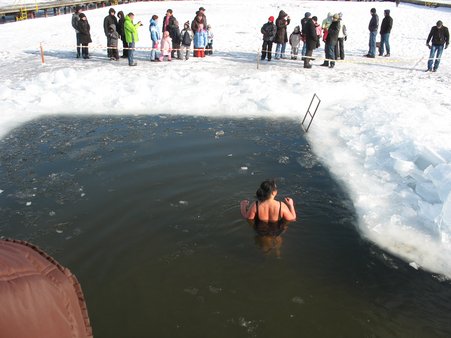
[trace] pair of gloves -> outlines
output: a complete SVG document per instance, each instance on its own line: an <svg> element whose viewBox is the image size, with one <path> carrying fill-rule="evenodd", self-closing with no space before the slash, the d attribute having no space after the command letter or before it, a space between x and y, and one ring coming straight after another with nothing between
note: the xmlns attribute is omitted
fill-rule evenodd
<svg viewBox="0 0 451 338"><path fill-rule="evenodd" d="M427 43L426 45L427 45L429 49L431 49L431 45ZM449 45L449 43L447 43L444 48L447 49Z"/></svg>

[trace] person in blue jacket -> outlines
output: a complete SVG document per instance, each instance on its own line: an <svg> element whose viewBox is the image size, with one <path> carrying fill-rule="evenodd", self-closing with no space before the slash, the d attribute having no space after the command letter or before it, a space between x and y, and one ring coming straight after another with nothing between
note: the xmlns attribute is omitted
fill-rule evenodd
<svg viewBox="0 0 451 338"><path fill-rule="evenodd" d="M149 29L152 42L152 48L150 56L150 60L153 61L159 61L159 57L157 54L159 50L159 45L161 38L161 30L158 24L158 17L157 15L153 15L150 21Z"/></svg>
<svg viewBox="0 0 451 338"><path fill-rule="evenodd" d="M208 37L207 32L204 28L203 24L200 23L198 26L198 30L194 33L194 57L205 57L205 48L207 45L208 41Z"/></svg>

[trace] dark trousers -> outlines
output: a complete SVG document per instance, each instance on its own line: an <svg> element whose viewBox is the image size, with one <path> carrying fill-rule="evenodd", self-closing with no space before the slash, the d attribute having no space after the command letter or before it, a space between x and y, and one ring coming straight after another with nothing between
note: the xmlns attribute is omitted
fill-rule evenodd
<svg viewBox="0 0 451 338"><path fill-rule="evenodd" d="M81 55L81 48L80 37L79 33L76 33L76 41L77 57L80 57Z"/></svg>
<svg viewBox="0 0 451 338"><path fill-rule="evenodd" d="M82 44L82 49L81 47L82 53L83 58L88 58L89 56L88 44Z"/></svg>
<svg viewBox="0 0 451 338"><path fill-rule="evenodd" d="M313 49L309 49L307 48L305 55L306 57L302 58L304 59L304 68L309 68L311 67L310 63L311 59L310 57L311 57L313 53Z"/></svg>
<svg viewBox="0 0 451 338"><path fill-rule="evenodd" d="M345 56L344 51L344 38L338 38L338 40L335 49L335 59L339 59L344 60Z"/></svg>
<svg viewBox="0 0 451 338"><path fill-rule="evenodd" d="M273 42L271 41L263 41L262 49L262 53L261 60L264 60L267 56L268 61L270 61L272 57L272 48Z"/></svg>
<svg viewBox="0 0 451 338"><path fill-rule="evenodd" d="M116 46L111 46L111 49L109 49L111 52L110 58L113 58L117 60L119 59L119 52L117 44Z"/></svg>
<svg viewBox="0 0 451 338"><path fill-rule="evenodd" d="M107 54L108 58L111 58L113 56L112 53L113 50L111 48L107 48ZM108 39L107 42L107 47L111 47L108 45Z"/></svg>
<svg viewBox="0 0 451 338"><path fill-rule="evenodd" d="M335 60L335 50L336 44L330 44L326 43L325 47L326 57L329 61L325 61L326 65L327 63L329 67L333 67L335 64L335 62L330 60Z"/></svg>
<svg viewBox="0 0 451 338"><path fill-rule="evenodd" d="M208 55L212 55L213 53L213 42L211 42L207 44L205 54Z"/></svg>
<svg viewBox="0 0 451 338"><path fill-rule="evenodd" d="M123 57L128 57L128 52L129 50L125 48L128 48L128 45L126 41L125 42L125 38L124 36L122 40L123 46Z"/></svg>
<svg viewBox="0 0 451 338"><path fill-rule="evenodd" d="M181 59L181 45L176 43L174 43L172 44L171 57L174 58L176 57L177 54L177 59Z"/></svg>

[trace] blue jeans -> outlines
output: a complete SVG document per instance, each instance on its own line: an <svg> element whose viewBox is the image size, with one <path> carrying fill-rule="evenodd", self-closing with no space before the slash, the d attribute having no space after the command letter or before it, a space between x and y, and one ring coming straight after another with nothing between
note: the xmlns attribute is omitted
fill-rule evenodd
<svg viewBox="0 0 451 338"><path fill-rule="evenodd" d="M303 45L301 53L302 56L305 56L307 51L307 44L305 40L303 43Z"/></svg>
<svg viewBox="0 0 451 338"><path fill-rule="evenodd" d="M376 41L377 31L372 31L371 33L370 31L369 42L369 50L368 54L372 56L375 56L376 54Z"/></svg>
<svg viewBox="0 0 451 338"><path fill-rule="evenodd" d="M335 60L335 45L333 44L326 44L325 48L326 58L327 59L331 60ZM335 65L335 61L329 61L328 60L329 66L333 66ZM325 62L327 62L326 60Z"/></svg>
<svg viewBox="0 0 451 338"><path fill-rule="evenodd" d="M150 53L150 60L153 61L154 61L154 60L159 58L159 52L156 47L157 47L157 42L152 42L152 49Z"/></svg>
<svg viewBox="0 0 451 338"><path fill-rule="evenodd" d="M275 59L284 58L285 58L285 55L286 43L280 44L281 43L277 43L276 48Z"/></svg>
<svg viewBox="0 0 451 338"><path fill-rule="evenodd" d="M128 42L128 47L132 49L129 49L128 51L128 61L129 65L132 65L134 62L134 54L135 42L130 42L129 44Z"/></svg>
<svg viewBox="0 0 451 338"><path fill-rule="evenodd" d="M381 34L380 52L381 55L385 54L384 53L384 45L387 53L388 54L390 54L390 48L389 39L390 33L385 33L387 34Z"/></svg>
<svg viewBox="0 0 451 338"><path fill-rule="evenodd" d="M428 69L431 70L433 69L436 70L438 69L440 63L440 59L444 48L444 45L432 45L429 57L428 64ZM432 61L434 61L434 56L435 58L435 62Z"/></svg>

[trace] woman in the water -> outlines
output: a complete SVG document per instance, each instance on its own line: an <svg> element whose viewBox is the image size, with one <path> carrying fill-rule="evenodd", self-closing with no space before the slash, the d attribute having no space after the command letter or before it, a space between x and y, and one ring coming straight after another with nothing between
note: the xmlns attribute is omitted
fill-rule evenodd
<svg viewBox="0 0 451 338"><path fill-rule="evenodd" d="M278 223L284 221L296 221L296 213L292 199L288 197L284 198L284 203L275 199L277 192L277 187L274 180L264 180L261 184L256 193L257 201L251 204L246 200L241 201L240 204L241 213L244 218L248 220L252 220L256 222L273 223Z"/></svg>
<svg viewBox="0 0 451 338"><path fill-rule="evenodd" d="M292 198L285 198L283 202L275 200L277 193L277 188L274 180L265 180L260 186L256 193L257 201L249 205L249 201L245 200L241 201L240 206L242 216L252 225L256 233L255 242L267 256L272 252L279 258L281 254L280 250L282 243L282 235L287 229L287 223L296 220L296 213Z"/></svg>

